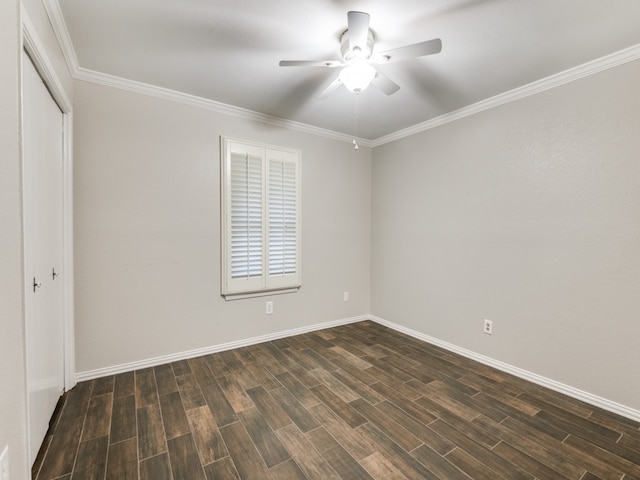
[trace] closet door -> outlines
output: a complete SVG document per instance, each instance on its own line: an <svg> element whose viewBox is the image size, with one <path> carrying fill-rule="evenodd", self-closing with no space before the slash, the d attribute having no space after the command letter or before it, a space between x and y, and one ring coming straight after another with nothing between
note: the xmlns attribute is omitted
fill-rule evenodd
<svg viewBox="0 0 640 480"><path fill-rule="evenodd" d="M23 175L25 298L27 370L30 461L34 461L48 428L49 421L64 389L64 332L62 267L63 263L63 116L28 56L23 52Z"/></svg>

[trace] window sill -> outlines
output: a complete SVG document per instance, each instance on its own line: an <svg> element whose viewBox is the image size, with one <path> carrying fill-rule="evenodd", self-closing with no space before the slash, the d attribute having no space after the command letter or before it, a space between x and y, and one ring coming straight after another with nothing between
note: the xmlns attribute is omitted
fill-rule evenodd
<svg viewBox="0 0 640 480"><path fill-rule="evenodd" d="M277 295L292 293L297 292L302 286L296 286L294 287L285 288L270 290L264 290L252 292L248 292L230 293L222 294L226 301L231 301L259 297Z"/></svg>

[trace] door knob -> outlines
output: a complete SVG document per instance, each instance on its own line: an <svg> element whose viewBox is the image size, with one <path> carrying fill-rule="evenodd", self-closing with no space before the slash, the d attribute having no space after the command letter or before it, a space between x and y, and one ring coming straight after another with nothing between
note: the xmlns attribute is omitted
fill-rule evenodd
<svg viewBox="0 0 640 480"><path fill-rule="evenodd" d="M37 288L40 288L42 284L37 282L35 276L33 279L33 290L35 294Z"/></svg>

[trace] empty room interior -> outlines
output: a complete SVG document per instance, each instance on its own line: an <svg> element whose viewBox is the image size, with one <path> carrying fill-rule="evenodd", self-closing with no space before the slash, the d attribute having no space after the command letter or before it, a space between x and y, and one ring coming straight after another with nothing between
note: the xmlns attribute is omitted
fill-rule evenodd
<svg viewBox="0 0 640 480"><path fill-rule="evenodd" d="M369 1L147 0L11 0L0 2L0 222L0 326L0 480L161 479L501 479L628 480L640 478L640 4L634 0L428 0Z"/></svg>

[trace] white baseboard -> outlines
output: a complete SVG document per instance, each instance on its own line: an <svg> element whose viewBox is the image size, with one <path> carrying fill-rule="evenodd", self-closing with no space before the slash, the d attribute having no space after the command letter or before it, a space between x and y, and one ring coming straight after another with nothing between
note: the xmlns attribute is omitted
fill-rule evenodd
<svg viewBox="0 0 640 480"><path fill-rule="evenodd" d="M368 315L368 319L399 332L437 346L505 372L576 399L638 422L640 422L640 411L567 385L528 371L443 341L372 315Z"/></svg>
<svg viewBox="0 0 640 480"><path fill-rule="evenodd" d="M374 315L368 314L298 328L227 343L196 349L108 367L77 373L76 378L78 382L155 366L177 361L279 339L366 320L370 320L404 334L437 346L539 385L635 421L640 422L640 411L528 371L460 347L383 319Z"/></svg>
<svg viewBox="0 0 640 480"><path fill-rule="evenodd" d="M227 343L146 359L77 373L75 380L79 382L160 365L186 359L266 342L315 331L371 319L369 315L362 315L298 328Z"/></svg>

